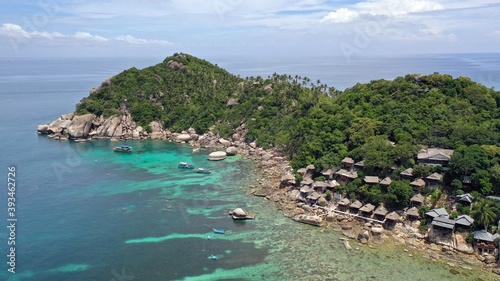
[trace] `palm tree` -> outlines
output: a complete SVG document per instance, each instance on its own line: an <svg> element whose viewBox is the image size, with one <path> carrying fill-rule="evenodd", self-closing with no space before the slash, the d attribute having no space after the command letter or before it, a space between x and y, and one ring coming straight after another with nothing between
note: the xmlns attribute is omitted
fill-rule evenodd
<svg viewBox="0 0 500 281"><path fill-rule="evenodd" d="M492 201L488 200L481 200L473 206L471 213L472 218L477 221L478 224L484 224L484 227L487 231L487 228L488 224L493 223L495 222L497 215L498 209Z"/></svg>

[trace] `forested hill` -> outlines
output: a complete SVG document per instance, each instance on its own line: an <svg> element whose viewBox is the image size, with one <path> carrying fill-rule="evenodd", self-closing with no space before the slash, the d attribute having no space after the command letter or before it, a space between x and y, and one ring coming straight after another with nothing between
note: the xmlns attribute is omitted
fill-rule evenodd
<svg viewBox="0 0 500 281"><path fill-rule="evenodd" d="M462 156L468 149L479 148L481 155L487 155L487 163L471 169L485 171L497 167L500 181L500 148L500 117L498 108L500 93L463 77L454 78L449 75L432 74L427 76L414 74L399 77L392 81L378 80L365 84L358 84L341 92L305 77L280 75L264 78L259 77L239 78L208 62L186 54L176 54L157 65L140 70L132 68L117 75L77 105L77 114L92 113L106 117L120 114L120 104L124 104L138 124L146 128L151 121L159 120L172 131L179 131L194 127L198 133L205 133L211 125L218 124L214 130L224 137L231 137L233 130L243 124L247 130L245 138L267 148L272 145L291 158L294 168L315 164L319 169L333 165L339 165L343 157L350 156L358 160L363 158L369 167L387 169L393 162L410 167L420 145L454 149Z"/></svg>

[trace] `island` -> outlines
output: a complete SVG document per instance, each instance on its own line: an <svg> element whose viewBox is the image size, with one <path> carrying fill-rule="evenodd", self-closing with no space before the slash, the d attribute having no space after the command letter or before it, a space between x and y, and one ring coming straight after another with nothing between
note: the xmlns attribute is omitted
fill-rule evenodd
<svg viewBox="0 0 500 281"><path fill-rule="evenodd" d="M125 140L156 139L186 143L195 148L202 147L218 151L208 159L217 160L239 153L257 162L260 180L248 193L267 198L286 216L297 221L338 231L364 245L391 243L421 250L425 258L449 260L450 267L482 266L498 273L498 222L500 207L500 92L477 83L466 77L455 77L445 74L408 74L391 80L376 80L341 91L306 77L274 74L267 77L240 77L206 61L187 54L177 53L157 65L141 69L131 68L107 79L77 104L75 112L61 116L52 123L38 126L38 132L56 140L74 140L79 142L96 139Z"/></svg>

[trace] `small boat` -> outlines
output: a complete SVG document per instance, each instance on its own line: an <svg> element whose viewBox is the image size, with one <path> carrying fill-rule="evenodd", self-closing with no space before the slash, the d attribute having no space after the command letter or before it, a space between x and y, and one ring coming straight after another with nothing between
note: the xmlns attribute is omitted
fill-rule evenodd
<svg viewBox="0 0 500 281"><path fill-rule="evenodd" d="M186 162L181 162L178 164L178 168L191 169L195 168L194 167L194 165L192 164L190 164Z"/></svg>
<svg viewBox="0 0 500 281"><path fill-rule="evenodd" d="M115 150L113 151L124 152L131 152L133 150L131 146L124 145L123 146L119 146L112 148Z"/></svg>
<svg viewBox="0 0 500 281"><path fill-rule="evenodd" d="M211 172L209 169L205 168L197 168L195 171L198 173L210 174Z"/></svg>
<svg viewBox="0 0 500 281"><path fill-rule="evenodd" d="M216 256L212 254L211 257L215 260L217 260L217 257Z"/></svg>
<svg viewBox="0 0 500 281"><path fill-rule="evenodd" d="M207 235L207 239L210 240L211 240L210 235Z"/></svg>
<svg viewBox="0 0 500 281"><path fill-rule="evenodd" d="M213 229L215 233L218 233L223 234L227 231L220 229Z"/></svg>

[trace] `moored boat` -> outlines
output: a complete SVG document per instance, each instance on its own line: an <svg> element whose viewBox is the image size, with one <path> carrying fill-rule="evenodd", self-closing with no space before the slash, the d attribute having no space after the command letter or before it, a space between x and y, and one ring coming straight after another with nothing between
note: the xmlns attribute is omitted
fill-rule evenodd
<svg viewBox="0 0 500 281"><path fill-rule="evenodd" d="M190 164L186 162L181 162L178 164L178 168L191 169L195 168L194 167L194 165L192 164Z"/></svg>
<svg viewBox="0 0 500 281"><path fill-rule="evenodd" d="M212 230L216 233L224 234L226 231L222 229L214 229Z"/></svg>
<svg viewBox="0 0 500 281"><path fill-rule="evenodd" d="M125 145L121 146L113 147L114 151L123 152L131 152L133 150L131 146Z"/></svg>
<svg viewBox="0 0 500 281"><path fill-rule="evenodd" d="M211 172L209 169L205 168L197 168L195 171L198 173L210 174Z"/></svg>

